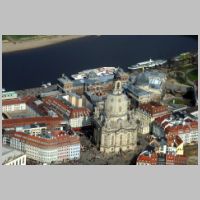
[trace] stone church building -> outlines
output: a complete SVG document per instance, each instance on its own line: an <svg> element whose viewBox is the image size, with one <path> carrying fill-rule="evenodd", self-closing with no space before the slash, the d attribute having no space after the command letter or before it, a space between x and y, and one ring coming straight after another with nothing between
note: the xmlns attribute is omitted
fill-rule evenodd
<svg viewBox="0 0 200 200"><path fill-rule="evenodd" d="M128 110L129 104L130 102L127 96L123 92L122 85L121 81L116 81L113 92L107 96L103 109L98 107L98 105L95 109L94 118L94 135L95 141L101 152L109 153L113 152L114 153L121 151L134 150L137 144L137 132L138 130L136 120L134 116L134 112Z"/></svg>

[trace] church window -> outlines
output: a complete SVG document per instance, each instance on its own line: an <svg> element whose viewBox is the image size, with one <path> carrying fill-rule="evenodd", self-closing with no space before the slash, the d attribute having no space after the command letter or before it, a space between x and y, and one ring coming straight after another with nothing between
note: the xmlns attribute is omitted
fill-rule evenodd
<svg viewBox="0 0 200 200"><path fill-rule="evenodd" d="M114 136L112 134L111 141L111 145L114 145Z"/></svg>
<svg viewBox="0 0 200 200"><path fill-rule="evenodd" d="M122 135L120 135L120 145L122 145Z"/></svg>
<svg viewBox="0 0 200 200"><path fill-rule="evenodd" d="M117 85L117 89L120 89L120 82L118 82Z"/></svg>
<svg viewBox="0 0 200 200"><path fill-rule="evenodd" d="M130 142L130 134L128 134L127 143L128 145Z"/></svg>

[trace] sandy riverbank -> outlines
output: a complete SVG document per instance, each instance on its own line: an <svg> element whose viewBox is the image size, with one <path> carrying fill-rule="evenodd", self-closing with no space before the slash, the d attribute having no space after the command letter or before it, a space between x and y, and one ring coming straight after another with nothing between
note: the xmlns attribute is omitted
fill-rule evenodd
<svg viewBox="0 0 200 200"><path fill-rule="evenodd" d="M71 40L80 38L88 36L86 35L62 35L64 36L59 35L61 36L57 36L47 37L49 36L42 38L25 41L18 41L15 43L8 41L10 42L4 41L2 43L2 53L6 53L18 51L25 50L42 47L54 44L59 43L66 41L70 41Z"/></svg>

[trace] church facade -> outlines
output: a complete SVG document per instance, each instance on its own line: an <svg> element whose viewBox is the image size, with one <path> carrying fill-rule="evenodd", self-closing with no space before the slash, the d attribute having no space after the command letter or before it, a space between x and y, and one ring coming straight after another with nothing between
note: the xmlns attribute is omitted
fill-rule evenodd
<svg viewBox="0 0 200 200"><path fill-rule="evenodd" d="M129 104L130 102L127 96L123 94L122 85L121 81L116 81L114 89L112 93L108 95L104 105L103 109L98 107L98 105L95 109L94 118L94 126L95 124L94 135L95 141L101 152L110 153L116 153L120 151L134 150L137 145L137 138L138 126L136 120L134 116L134 112L128 110Z"/></svg>

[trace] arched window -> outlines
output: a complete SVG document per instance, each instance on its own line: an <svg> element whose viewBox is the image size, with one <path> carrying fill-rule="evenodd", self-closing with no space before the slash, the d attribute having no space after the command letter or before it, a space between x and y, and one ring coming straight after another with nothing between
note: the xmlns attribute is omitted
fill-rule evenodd
<svg viewBox="0 0 200 200"><path fill-rule="evenodd" d="M111 144L113 147L114 143L114 136L112 134L111 140Z"/></svg>
<svg viewBox="0 0 200 200"><path fill-rule="evenodd" d="M121 86L120 82L117 82L117 89L120 89L120 84Z"/></svg>
<svg viewBox="0 0 200 200"><path fill-rule="evenodd" d="M122 135L120 135L120 147L122 144Z"/></svg>

